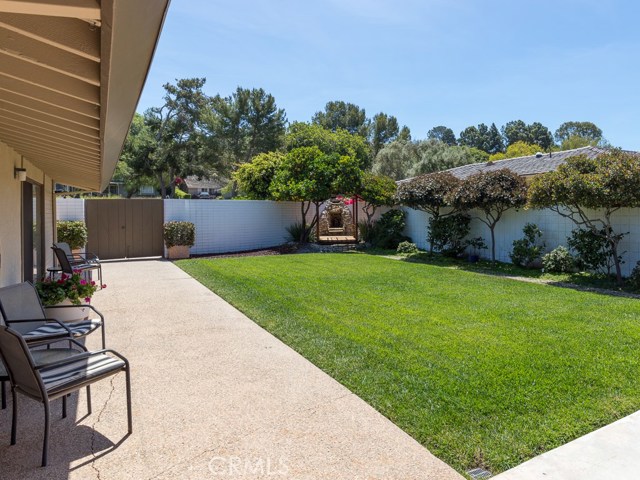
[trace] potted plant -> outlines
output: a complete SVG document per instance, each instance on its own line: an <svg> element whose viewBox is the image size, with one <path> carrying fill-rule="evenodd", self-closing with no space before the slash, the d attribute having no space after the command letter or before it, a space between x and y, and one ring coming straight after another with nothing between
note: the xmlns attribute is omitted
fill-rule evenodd
<svg viewBox="0 0 640 480"><path fill-rule="evenodd" d="M168 259L174 259L189 258L190 252L190 247L194 245L195 241L195 226L192 222L180 221L172 221L164 224L164 239L168 254Z"/></svg>
<svg viewBox="0 0 640 480"><path fill-rule="evenodd" d="M488 248L482 237L478 237L467 240L465 243L470 248L468 258L469 263L475 263L479 261L480 255L480 250Z"/></svg>
<svg viewBox="0 0 640 480"><path fill-rule="evenodd" d="M71 275L62 273L59 278L52 278L48 277L41 281L36 282L35 286L42 303L45 308L45 312L48 318L54 318L61 321L76 321L88 318L89 309L81 305L90 303L91 298L96 291L98 287L95 281L88 281L84 279L80 270L74 270ZM77 306L77 308L52 309L46 307L61 306ZM106 284L101 286L106 289Z"/></svg>
<svg viewBox="0 0 640 480"><path fill-rule="evenodd" d="M86 244L88 236L86 224L82 221L57 221L57 240L60 242L64 242L68 244L73 253L80 253Z"/></svg>

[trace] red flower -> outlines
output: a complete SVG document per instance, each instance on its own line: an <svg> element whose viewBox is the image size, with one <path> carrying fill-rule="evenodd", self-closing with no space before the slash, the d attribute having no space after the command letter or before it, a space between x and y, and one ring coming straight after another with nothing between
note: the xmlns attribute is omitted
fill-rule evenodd
<svg viewBox="0 0 640 480"><path fill-rule="evenodd" d="M103 289L107 288L107 286L108 285L104 284L100 287Z"/></svg>
<svg viewBox="0 0 640 480"><path fill-rule="evenodd" d="M85 299L84 299L86 303L90 303L91 299L90 297L85 297Z"/></svg>

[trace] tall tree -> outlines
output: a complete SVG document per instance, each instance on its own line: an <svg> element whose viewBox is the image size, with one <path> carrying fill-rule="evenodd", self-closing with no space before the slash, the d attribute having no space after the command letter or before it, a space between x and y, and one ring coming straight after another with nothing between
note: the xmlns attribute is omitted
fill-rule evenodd
<svg viewBox="0 0 640 480"><path fill-rule="evenodd" d="M300 122L293 122L290 126L285 139L285 147L288 152L300 147L308 147L317 146L324 154L331 154L335 153L341 156L350 156L356 159L364 170L370 165L370 146L363 137L359 135L351 134L347 131L342 129L338 129L334 132L316 124L311 124Z"/></svg>
<svg viewBox="0 0 640 480"><path fill-rule="evenodd" d="M457 141L453 130L445 126L437 126L428 131L427 135L428 139L432 139L440 141L446 144L446 145L453 146L457 145Z"/></svg>
<svg viewBox="0 0 640 480"><path fill-rule="evenodd" d="M538 176L532 182L529 190L528 201L530 207L537 208L548 208L575 223L578 227L589 230L592 234L606 240L616 271L617 284L622 284L621 261L618 245L625 235L614 228L613 214L622 208L631 208L640 207L640 157L620 150L614 150L591 160L585 156L572 157L555 171Z"/></svg>
<svg viewBox="0 0 640 480"><path fill-rule="evenodd" d="M404 141L411 141L412 138L411 135L410 129L406 125L401 128L397 138L397 140Z"/></svg>
<svg viewBox="0 0 640 480"><path fill-rule="evenodd" d="M459 145L476 148L490 154L494 154L504 150L504 144L500 133L493 122L489 128L486 124L482 123L477 126L478 127L472 126L468 127L460 133Z"/></svg>
<svg viewBox="0 0 640 480"><path fill-rule="evenodd" d="M274 97L261 89L247 89L238 87L232 95L225 97L217 95L211 100L211 112L206 118L206 124L219 153L224 157L227 166L247 162L257 154L277 150L283 146L286 127L286 115L284 110L277 107Z"/></svg>
<svg viewBox="0 0 640 480"><path fill-rule="evenodd" d="M587 145L595 145L602 140L603 133L601 129L591 122L582 122L571 121L561 124L560 126L555 132L555 140L562 145L573 138L576 137L580 139Z"/></svg>
<svg viewBox="0 0 640 480"><path fill-rule="evenodd" d="M345 130L352 134L357 134L362 136L367 139L369 135L369 123L367 119L365 110L354 104L342 101L329 101L325 106L324 111L316 112L312 119L312 123L322 126L324 128L335 132L339 129Z"/></svg>
<svg viewBox="0 0 640 480"><path fill-rule="evenodd" d="M233 174L233 179L237 184L238 188L243 195L251 199L258 200L262 200L273 199L271 190L270 189L272 180L283 162L284 154L280 152L270 152L258 154L251 161L240 165Z"/></svg>
<svg viewBox="0 0 640 480"><path fill-rule="evenodd" d="M390 142L396 139L399 133L399 127L396 117L380 112L374 116L371 122L371 139L372 157L374 158L383 147Z"/></svg>
<svg viewBox="0 0 640 480"><path fill-rule="evenodd" d="M491 234L491 243L492 261L496 261L495 242L495 228L502 216L507 210L524 206L527 199L527 188L526 181L520 176L508 169L503 169L494 171L482 172L472 175L462 182L452 195L452 203L458 208L462 210L478 209L483 215L475 217L488 226Z"/></svg>
<svg viewBox="0 0 640 480"><path fill-rule="evenodd" d="M209 99L203 92L204 78L179 79L175 84L165 84L164 106L147 109L144 115L144 147L137 150L137 154L128 163L138 174L152 177L156 179L163 197L170 192L175 178L193 174L202 174L211 158L206 148L202 124L203 115L207 108Z"/></svg>
<svg viewBox="0 0 640 480"><path fill-rule="evenodd" d="M539 122L535 122L528 124L521 120L514 120L506 123L501 129L507 146L513 145L514 143L521 142L529 144L537 144L541 146L543 151L547 151L553 146L553 137L549 129Z"/></svg>
<svg viewBox="0 0 640 480"><path fill-rule="evenodd" d="M384 206L392 206L395 201L395 195L397 188L395 181L389 177L384 175L377 175L366 171L363 175L361 184L358 191L358 195L364 202L363 210L366 216L366 223L372 226L372 220L378 208Z"/></svg>
<svg viewBox="0 0 640 480"><path fill-rule="evenodd" d="M508 146L505 152L501 152L490 156L488 161L496 161L504 159L521 157L526 156L533 155L544 150L541 145L531 144L526 143L521 141L518 141Z"/></svg>

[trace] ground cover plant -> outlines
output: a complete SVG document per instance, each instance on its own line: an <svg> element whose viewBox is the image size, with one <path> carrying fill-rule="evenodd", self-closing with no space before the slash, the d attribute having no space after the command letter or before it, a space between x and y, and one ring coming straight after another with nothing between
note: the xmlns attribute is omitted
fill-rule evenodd
<svg viewBox="0 0 640 480"><path fill-rule="evenodd" d="M196 259L180 261L178 265L375 407L434 453L460 471L483 465L495 474L613 421L640 408L640 358L636 353L640 334L640 304L638 300L529 283L450 268L356 253L352 254L314 254L222 259Z"/></svg>

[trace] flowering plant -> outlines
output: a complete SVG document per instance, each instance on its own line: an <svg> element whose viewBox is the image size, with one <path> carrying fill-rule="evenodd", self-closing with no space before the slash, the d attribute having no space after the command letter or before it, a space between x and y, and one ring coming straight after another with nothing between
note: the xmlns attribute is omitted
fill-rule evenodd
<svg viewBox="0 0 640 480"><path fill-rule="evenodd" d="M60 303L67 299L69 299L73 305L80 305L84 299L84 303L90 303L91 298L96 291L98 287L95 281L88 282L83 278L80 270L74 270L71 275L62 273L60 278L47 278L36 283L35 287L44 306L52 306ZM106 284L101 286L106 289Z"/></svg>

